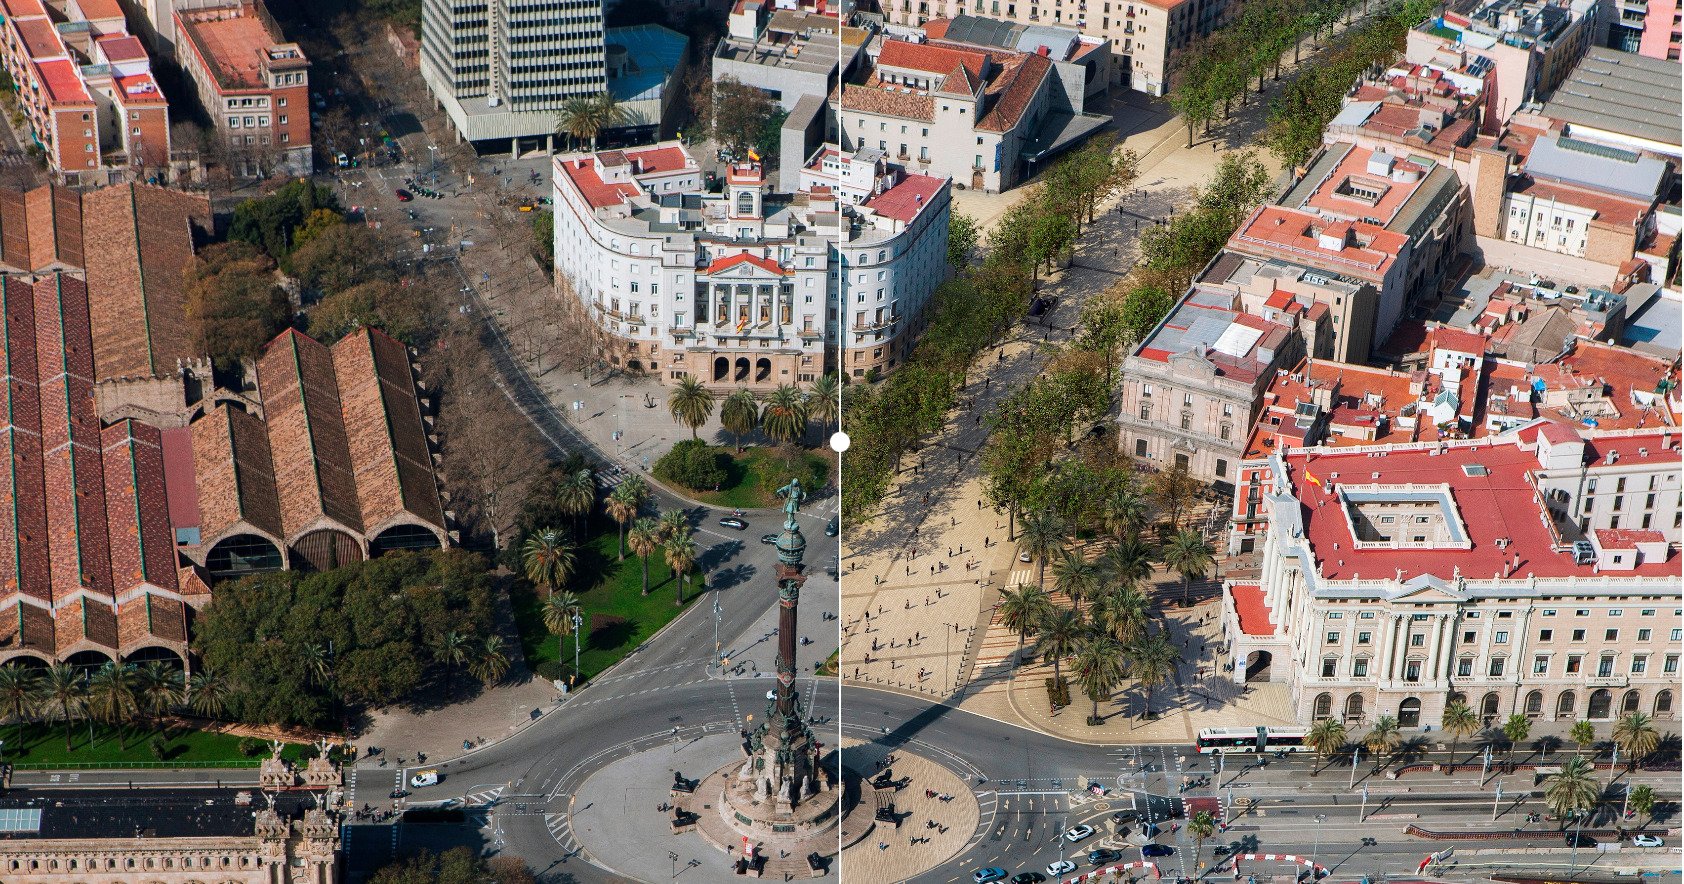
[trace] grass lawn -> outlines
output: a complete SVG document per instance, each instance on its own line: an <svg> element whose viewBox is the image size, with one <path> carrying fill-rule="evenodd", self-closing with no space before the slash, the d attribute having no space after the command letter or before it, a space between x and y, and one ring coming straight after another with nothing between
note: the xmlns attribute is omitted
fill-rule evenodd
<svg viewBox="0 0 1684 884"><path fill-rule="evenodd" d="M150 741L158 731L140 726L124 728L125 747L119 748L116 729L95 724L91 746L88 723L84 720L71 725L71 750L65 750L65 730L63 724L16 724L0 727L5 760L22 768L143 763L149 766L178 765L203 766L256 767L268 753L267 744L259 757L244 756L239 750L240 737L223 733L175 728L166 732L165 759L161 764L150 748ZM305 747L289 744L283 750L283 757L296 760Z"/></svg>
<svg viewBox="0 0 1684 884"><path fill-rule="evenodd" d="M675 605L674 575L659 552L649 557L650 596L641 595L642 571L639 557L629 554L624 562L617 561L617 533L611 529L588 542L578 553L578 571L568 587L580 596L585 611L586 631L580 650L580 669L586 681L608 668L682 612L683 608ZM571 635L560 642L544 628L542 613L543 592L521 581L511 588L511 600L528 666L534 669L546 661L560 661L571 672L574 645ZM691 572L684 599L686 606L698 596L699 577Z"/></svg>
<svg viewBox="0 0 1684 884"><path fill-rule="evenodd" d="M826 447L817 451L797 450L793 477L783 451L768 447L749 447L740 456L733 447L728 446L723 449L730 459L727 465L728 483L719 491L692 492L695 498L715 507L746 508L778 507L781 502L774 492L787 484L790 478L799 478L805 491L809 493L828 484L834 467L834 454Z"/></svg>

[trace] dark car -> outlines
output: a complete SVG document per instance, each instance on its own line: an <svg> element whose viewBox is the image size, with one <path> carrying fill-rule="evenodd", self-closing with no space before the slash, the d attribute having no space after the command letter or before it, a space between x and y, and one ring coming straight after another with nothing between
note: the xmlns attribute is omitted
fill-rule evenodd
<svg viewBox="0 0 1684 884"><path fill-rule="evenodd" d="M410 794L408 791L400 788L392 790L389 794L389 798L394 799L398 799L406 797Z"/></svg>
<svg viewBox="0 0 1684 884"><path fill-rule="evenodd" d="M839 534L839 515L833 515L826 525L824 530L825 536L834 537Z"/></svg>
<svg viewBox="0 0 1684 884"><path fill-rule="evenodd" d="M1155 844L1145 844L1141 849L1142 855L1149 858L1171 856L1174 852L1174 848L1169 845Z"/></svg>
<svg viewBox="0 0 1684 884"><path fill-rule="evenodd" d="M1111 821L1115 824L1122 825L1134 822L1139 817L1136 811L1120 811L1111 815Z"/></svg>
<svg viewBox="0 0 1684 884"><path fill-rule="evenodd" d="M1012 884L1041 884L1047 880L1045 876L1037 872L1030 871L1019 873L1011 878Z"/></svg>
<svg viewBox="0 0 1684 884"><path fill-rule="evenodd" d="M779 535L774 533L761 535L760 542L764 544L775 544Z"/></svg>
<svg viewBox="0 0 1684 884"><path fill-rule="evenodd" d="M413 200L413 195L405 189L400 188L395 191L395 195L400 202L409 202Z"/></svg>
<svg viewBox="0 0 1684 884"><path fill-rule="evenodd" d="M1569 832L1565 834L1565 843L1567 847L1592 848L1598 844L1595 839L1589 836L1576 832Z"/></svg>
<svg viewBox="0 0 1684 884"><path fill-rule="evenodd" d="M726 517L719 520L719 525L740 531L745 530L748 526L747 522L741 518L731 517Z"/></svg>
<svg viewBox="0 0 1684 884"><path fill-rule="evenodd" d="M1043 315L1053 308L1057 303L1057 298L1049 296L1038 296L1032 300L1028 313L1032 317L1039 317Z"/></svg>
<svg viewBox="0 0 1684 884"><path fill-rule="evenodd" d="M1089 852L1087 858L1091 865L1100 866L1117 862L1122 859L1122 855L1118 851L1106 848L1098 848Z"/></svg>

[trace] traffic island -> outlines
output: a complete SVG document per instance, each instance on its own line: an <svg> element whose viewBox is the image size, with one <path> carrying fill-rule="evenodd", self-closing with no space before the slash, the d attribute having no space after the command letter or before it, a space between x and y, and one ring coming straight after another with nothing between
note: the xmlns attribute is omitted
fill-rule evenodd
<svg viewBox="0 0 1684 884"><path fill-rule="evenodd" d="M844 742L843 783L858 783L862 799L843 824L844 849L841 858L850 880L903 880L942 866L961 851L975 833L980 819L980 806L974 793L959 777L941 765L901 749L890 754L881 746L850 740Z"/></svg>

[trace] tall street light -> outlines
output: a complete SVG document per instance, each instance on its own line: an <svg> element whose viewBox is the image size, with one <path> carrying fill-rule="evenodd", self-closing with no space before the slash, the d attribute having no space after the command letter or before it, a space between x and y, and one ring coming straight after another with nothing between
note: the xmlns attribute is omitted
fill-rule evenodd
<svg viewBox="0 0 1684 884"><path fill-rule="evenodd" d="M574 678L576 684L580 676L580 645L583 620L581 612L575 608L572 617L572 623L574 628L575 648L575 674Z"/></svg>
<svg viewBox="0 0 1684 884"><path fill-rule="evenodd" d="M1317 825L1313 846L1311 866L1312 881L1316 880L1317 857L1319 856L1319 840L1322 829L1322 825L1327 819L1327 814L1317 814L1314 818Z"/></svg>

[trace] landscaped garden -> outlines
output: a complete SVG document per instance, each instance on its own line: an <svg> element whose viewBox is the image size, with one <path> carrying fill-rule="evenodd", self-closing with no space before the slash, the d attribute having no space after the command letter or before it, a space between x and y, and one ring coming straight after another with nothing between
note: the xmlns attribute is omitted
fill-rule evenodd
<svg viewBox="0 0 1684 884"><path fill-rule="evenodd" d="M139 724L124 726L121 741L116 727L103 724L73 723L68 727L70 748L66 748L66 725L33 722L0 727L4 760L20 769L40 768L150 766L255 767L270 753L266 741L231 734L172 726L159 729ZM297 761L308 747L290 743L283 748L283 757Z"/></svg>

